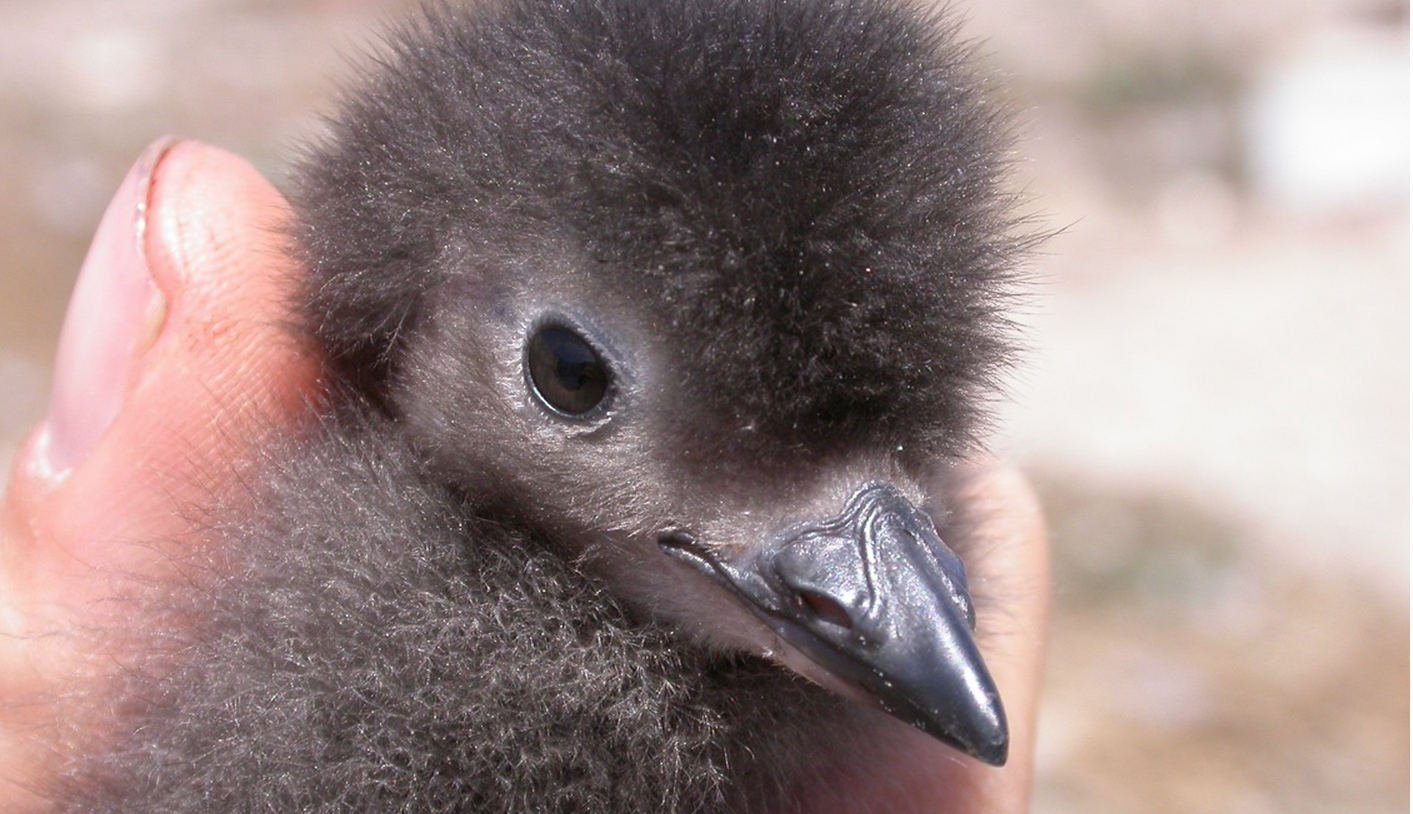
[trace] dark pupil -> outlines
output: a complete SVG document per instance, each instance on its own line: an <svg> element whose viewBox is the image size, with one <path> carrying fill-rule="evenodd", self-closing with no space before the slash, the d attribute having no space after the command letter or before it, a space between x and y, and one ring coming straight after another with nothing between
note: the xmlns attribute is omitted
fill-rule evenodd
<svg viewBox="0 0 1413 814"><path fill-rule="evenodd" d="M542 400L550 407L564 414L575 416L589 412L603 400L609 385L607 370L592 348L580 337L570 330L559 327L543 327L530 338L528 349L528 368L531 382Z"/></svg>

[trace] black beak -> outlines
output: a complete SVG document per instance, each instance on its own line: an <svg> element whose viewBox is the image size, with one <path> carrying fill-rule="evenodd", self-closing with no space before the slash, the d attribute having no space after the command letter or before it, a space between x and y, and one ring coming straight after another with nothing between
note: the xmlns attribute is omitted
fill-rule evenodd
<svg viewBox="0 0 1413 814"><path fill-rule="evenodd" d="M687 532L671 531L658 536L663 551L689 563L728 589L790 645L839 681L859 689L883 709L948 744L991 765L1003 765L1008 755L1008 729L1000 698L973 639L975 616L961 559L942 542L930 518L890 484L874 482L863 486L850 498L841 514L820 523L794 527L761 547L736 552L699 545Z"/></svg>

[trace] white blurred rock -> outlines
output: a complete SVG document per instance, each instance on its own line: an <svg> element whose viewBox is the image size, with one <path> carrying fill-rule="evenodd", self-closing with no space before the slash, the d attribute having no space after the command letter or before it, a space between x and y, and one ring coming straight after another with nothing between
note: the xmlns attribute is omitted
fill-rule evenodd
<svg viewBox="0 0 1413 814"><path fill-rule="evenodd" d="M1374 29L1344 29L1314 39L1258 77L1245 104L1247 160L1255 190L1270 203L1298 210L1335 210L1407 199L1409 188L1409 56L1407 39Z"/></svg>

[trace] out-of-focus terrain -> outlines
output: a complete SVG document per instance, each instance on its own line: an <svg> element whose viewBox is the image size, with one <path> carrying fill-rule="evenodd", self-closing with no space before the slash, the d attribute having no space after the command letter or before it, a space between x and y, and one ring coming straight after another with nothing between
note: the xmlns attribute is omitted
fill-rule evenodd
<svg viewBox="0 0 1413 814"><path fill-rule="evenodd" d="M1407 812L1409 805L1409 7L1380 0L1282 0L1265 3L1114 0L993 0L960 9L1022 125L1016 181L1040 227L1058 231L1031 263L1036 286L1021 318L1033 347L997 428L1002 455L1029 469L1048 506L1057 550L1056 622L1041 732L1036 812ZM235 0L0 0L0 465L43 410L62 310L89 235L126 168L153 137L171 132L211 141L245 155L278 181L301 139L316 132L355 51L407 2Z"/></svg>

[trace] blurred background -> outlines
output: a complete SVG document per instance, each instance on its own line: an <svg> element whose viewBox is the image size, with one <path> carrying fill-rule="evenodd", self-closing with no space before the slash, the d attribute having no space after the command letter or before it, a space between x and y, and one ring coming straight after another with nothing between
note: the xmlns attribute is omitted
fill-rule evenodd
<svg viewBox="0 0 1413 814"><path fill-rule="evenodd" d="M1022 125L1015 181L1038 225L1058 232L1031 262L1036 288L1021 317L1031 349L999 423L997 448L1031 472L1049 510L1057 552L1056 623L1042 719L1035 810L1044 814L1107 812L1408 812L1409 787L1409 5L1387 0L982 0L958 7ZM316 133L350 61L406 0L0 0L0 466L46 407L51 361L67 295L92 230L124 172L150 140L168 132L203 139L247 156L278 183L300 138Z"/></svg>

